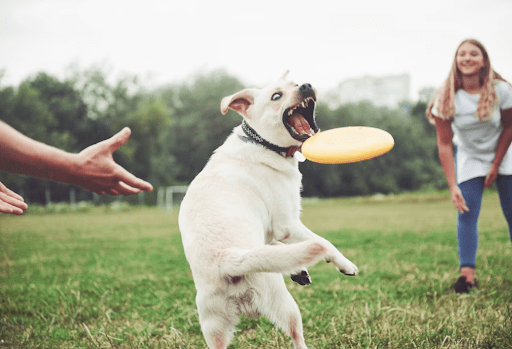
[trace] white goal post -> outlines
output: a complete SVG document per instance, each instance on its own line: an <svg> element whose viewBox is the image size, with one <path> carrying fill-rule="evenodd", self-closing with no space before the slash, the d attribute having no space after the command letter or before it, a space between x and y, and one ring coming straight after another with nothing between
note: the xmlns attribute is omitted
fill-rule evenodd
<svg viewBox="0 0 512 349"><path fill-rule="evenodd" d="M174 195L177 193L181 194L185 194L189 186L170 186L168 187L159 187L157 195L157 203L158 207L172 211L175 204L177 204L175 201Z"/></svg>

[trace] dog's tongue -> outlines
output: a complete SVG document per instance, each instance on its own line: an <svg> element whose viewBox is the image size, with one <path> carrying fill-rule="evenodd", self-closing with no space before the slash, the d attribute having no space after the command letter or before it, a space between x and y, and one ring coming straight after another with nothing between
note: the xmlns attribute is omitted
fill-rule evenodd
<svg viewBox="0 0 512 349"><path fill-rule="evenodd" d="M300 134L305 134L310 135L313 133L308 122L307 121L301 114L295 113L289 119L289 121L292 127Z"/></svg>

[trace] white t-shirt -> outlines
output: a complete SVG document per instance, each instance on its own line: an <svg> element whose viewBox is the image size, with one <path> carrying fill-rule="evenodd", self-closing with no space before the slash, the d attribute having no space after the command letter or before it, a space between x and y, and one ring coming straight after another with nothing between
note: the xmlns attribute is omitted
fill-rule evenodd
<svg viewBox="0 0 512 349"><path fill-rule="evenodd" d="M472 95L461 89L455 93L455 115L452 124L452 129L454 134L453 141L457 148L456 157L456 165L457 183L461 183L473 178L480 177L486 177L490 169L496 151L498 140L502 130L500 109L508 109L512 108L512 87L506 82L500 81L494 86L500 103L500 108L495 107L490 118L481 121L475 115L480 94ZM509 148L500 166L498 173L502 175L512 175L512 152ZM435 105L432 111L435 116L439 114Z"/></svg>

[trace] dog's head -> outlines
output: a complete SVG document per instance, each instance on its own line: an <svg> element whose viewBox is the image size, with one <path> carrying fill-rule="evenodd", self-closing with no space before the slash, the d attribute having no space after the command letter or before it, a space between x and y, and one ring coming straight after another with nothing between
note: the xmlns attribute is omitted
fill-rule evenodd
<svg viewBox="0 0 512 349"><path fill-rule="evenodd" d="M316 123L314 114L316 99L315 89L309 84L298 85L290 81L285 80L286 73L280 80L262 89L246 89L230 96L223 98L221 104L221 113L226 114L229 108L236 111L242 115L247 123L262 137L270 142L283 147L299 145L311 136L319 131Z"/></svg>

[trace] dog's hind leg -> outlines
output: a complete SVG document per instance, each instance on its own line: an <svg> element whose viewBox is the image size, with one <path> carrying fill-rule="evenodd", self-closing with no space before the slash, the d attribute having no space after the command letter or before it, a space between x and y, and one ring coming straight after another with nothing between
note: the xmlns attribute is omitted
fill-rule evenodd
<svg viewBox="0 0 512 349"><path fill-rule="evenodd" d="M258 288L261 295L258 306L261 313L265 315L278 327L292 338L295 349L307 349L304 339L303 332L302 320L299 308L297 304L287 289L284 281L282 275L274 273L262 274L258 281L262 283L262 287Z"/></svg>
<svg viewBox="0 0 512 349"><path fill-rule="evenodd" d="M204 317L200 320L202 332L209 349L226 349L233 338L233 334L232 325L220 317L216 316L205 318Z"/></svg>
<svg viewBox="0 0 512 349"><path fill-rule="evenodd" d="M198 295L196 299L197 308L199 315L199 320L203 334L209 349L226 349L233 338L233 332L239 316L238 312L231 308L231 304L225 302L224 297L201 297Z"/></svg>

